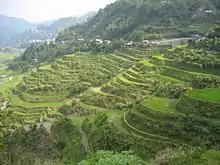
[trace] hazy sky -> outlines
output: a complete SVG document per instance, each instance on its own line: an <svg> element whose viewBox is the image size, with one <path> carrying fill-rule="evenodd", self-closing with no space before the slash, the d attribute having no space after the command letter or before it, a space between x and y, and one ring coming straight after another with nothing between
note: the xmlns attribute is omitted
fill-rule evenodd
<svg viewBox="0 0 220 165"><path fill-rule="evenodd" d="M97 10L116 0L0 0L0 14L22 18L32 22L40 22L57 18L72 16L81 15L87 13L85 12L93 11Z"/></svg>

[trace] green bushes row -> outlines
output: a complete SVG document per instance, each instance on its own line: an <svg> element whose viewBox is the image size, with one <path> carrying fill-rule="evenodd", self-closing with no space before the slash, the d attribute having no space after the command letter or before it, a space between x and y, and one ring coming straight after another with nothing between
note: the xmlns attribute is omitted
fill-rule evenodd
<svg viewBox="0 0 220 165"><path fill-rule="evenodd" d="M210 118L220 118L220 113L219 108L220 110L220 104L213 102L211 102L194 98L193 98L188 95L184 95L180 100L177 105L177 110L186 114L192 114L200 116L202 116Z"/></svg>
<svg viewBox="0 0 220 165"><path fill-rule="evenodd" d="M166 120L171 121L178 122L182 123L184 120L184 114L180 115L182 114L173 113L165 112L154 110L147 106L145 105L140 104L136 105L133 109L139 113L149 117L156 118L159 120Z"/></svg>
<svg viewBox="0 0 220 165"><path fill-rule="evenodd" d="M180 116L176 115L172 116L166 113L158 112L144 108L140 109L142 110L137 110L140 114L135 112L129 111L126 117L127 121L133 126L138 129L145 132L163 136L172 137L175 141L180 142L186 142L192 145L205 147L209 148L213 148L220 143L219 138L220 140L219 124L214 122L211 120L205 118L197 117L196 115ZM136 107L135 110L136 111Z"/></svg>
<svg viewBox="0 0 220 165"><path fill-rule="evenodd" d="M220 77L210 76L197 76L193 79L192 83L192 87L200 89L209 88L216 88L220 87Z"/></svg>

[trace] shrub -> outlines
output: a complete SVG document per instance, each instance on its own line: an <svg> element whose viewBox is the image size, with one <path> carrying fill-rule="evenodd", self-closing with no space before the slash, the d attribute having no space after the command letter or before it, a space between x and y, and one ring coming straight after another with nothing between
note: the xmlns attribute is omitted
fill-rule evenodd
<svg viewBox="0 0 220 165"><path fill-rule="evenodd" d="M92 164L99 165L143 165L146 163L139 158L132 153L134 152L128 151L123 151L120 153L115 152L111 151L97 151L96 153L86 160L79 163L79 165L94 165Z"/></svg>
<svg viewBox="0 0 220 165"><path fill-rule="evenodd" d="M220 87L220 79L219 77L211 76L197 76L193 79L192 83L192 87L200 89L209 88L213 88Z"/></svg>
<svg viewBox="0 0 220 165"><path fill-rule="evenodd" d="M192 88L190 87L185 84L171 84L173 83L169 84L167 88L168 92L168 94L169 98L174 99L178 99L184 94Z"/></svg>

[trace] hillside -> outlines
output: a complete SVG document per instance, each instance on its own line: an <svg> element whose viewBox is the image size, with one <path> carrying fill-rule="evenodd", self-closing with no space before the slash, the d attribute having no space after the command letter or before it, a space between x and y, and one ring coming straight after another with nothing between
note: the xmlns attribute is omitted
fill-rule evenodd
<svg viewBox="0 0 220 165"><path fill-rule="evenodd" d="M215 23L219 18L219 11L218 2L213 0L198 0L194 1L188 0L184 1L180 0L169 0L165 1L159 0L119 0L105 7L105 8L100 10L95 17L94 17L88 22L80 26L74 26L70 28L66 33L67 35L74 31L78 36L86 38L90 38L99 37L107 39L124 38L133 40L154 39L168 37L183 36L187 36L191 34L203 34L207 31L209 24ZM203 23L202 27L198 25ZM211 11L211 13L207 13L207 11ZM65 34L60 34L63 35L65 39ZM62 35L59 39L62 40Z"/></svg>
<svg viewBox="0 0 220 165"><path fill-rule="evenodd" d="M99 51L92 51L93 45L87 50L83 52L77 51L72 47L75 52L71 54L71 44L31 46L20 58L24 61L32 61L35 55L43 61L27 72L21 73L10 71L6 69L0 70L5 76L1 77L0 99L1 105L1 130L4 135L0 139L3 149L0 155L0 162L9 161L9 163L21 161L32 161L34 165L43 164L41 160L54 165L59 165L63 163L79 163L83 165L94 162L101 165L111 160L111 164L118 164L123 165L127 163L138 165L143 164L155 165L162 164L168 164L175 165L179 164L194 165L219 164L220 160L219 148L220 144L220 115L219 111L220 105L220 74L219 69L220 65L219 52L215 47L219 40L218 33L220 28L215 28L208 34L205 40L166 50L155 47L141 48L124 46L109 52ZM9 153L5 155L5 151L17 155L11 158ZM40 50L31 54L32 50ZM47 60L49 56L55 60ZM203 43L211 43L211 46Z"/></svg>

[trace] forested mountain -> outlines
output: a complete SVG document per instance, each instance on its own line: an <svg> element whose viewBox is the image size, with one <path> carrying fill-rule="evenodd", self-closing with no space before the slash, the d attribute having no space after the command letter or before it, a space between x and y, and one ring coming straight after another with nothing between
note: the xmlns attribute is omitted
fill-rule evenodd
<svg viewBox="0 0 220 165"><path fill-rule="evenodd" d="M0 15L0 44L4 43L7 40L11 37L18 34L23 32L27 29L30 28L34 28L35 26L35 25L25 20L12 17L4 16L5 15Z"/></svg>
<svg viewBox="0 0 220 165"><path fill-rule="evenodd" d="M62 18L55 20L45 22L47 23L36 24L36 25L29 23L33 26L30 26L22 31L18 31L18 33L14 33L13 29L11 30L10 31L11 27L17 27L17 25L13 24L9 24L7 25L7 22L5 23L8 27L7 29L3 29L4 35L6 30L8 34L11 34L6 37L2 44L4 44L4 43L9 46L18 47L27 47L31 41L38 40L42 40L51 39L55 38L60 30L64 28L67 28L74 25L83 23L83 22L87 21L88 18L95 15L97 13L95 12L90 12L86 14L78 17L72 17ZM1 34L1 30L0 32Z"/></svg>
<svg viewBox="0 0 220 165"><path fill-rule="evenodd" d="M82 25L74 26L70 28L66 31L66 35L73 34L72 31L77 35L90 38L99 36L108 39L113 39L116 37L122 37L135 39L140 40L144 38L150 38L162 37L160 36L152 36L152 33L155 34L167 35L169 32L174 34L175 32L183 36L189 34L188 28L192 29L195 33L199 33L198 30L199 29L202 34L202 28L198 28L198 24L205 24L203 27L205 29L207 23L215 23L219 18L219 1L215 0L184 0L186 1L178 0L119 0L109 5L105 8L100 10L96 16L88 22ZM65 37L65 34L61 34L60 39L62 41L62 36Z"/></svg>

